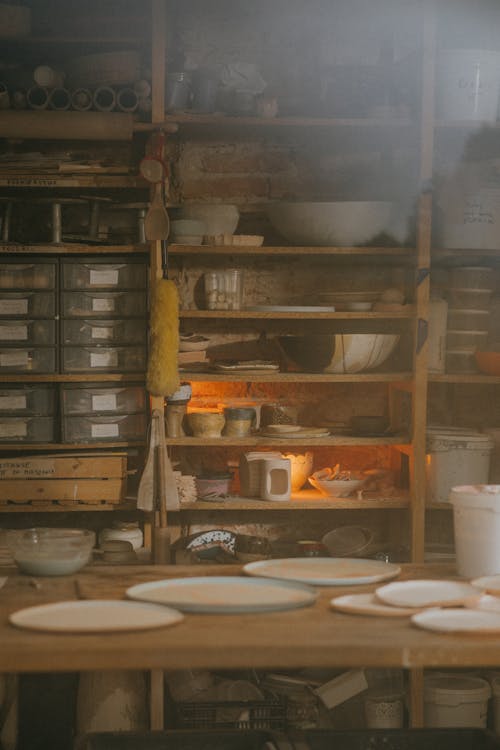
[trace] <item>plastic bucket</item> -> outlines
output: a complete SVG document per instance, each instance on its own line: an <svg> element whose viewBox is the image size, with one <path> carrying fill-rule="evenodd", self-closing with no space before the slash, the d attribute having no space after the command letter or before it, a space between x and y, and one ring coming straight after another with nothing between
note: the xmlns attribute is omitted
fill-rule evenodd
<svg viewBox="0 0 500 750"><path fill-rule="evenodd" d="M491 695L491 689L487 681L481 678L450 675L451 676L434 676L426 677L424 681L424 726L437 728L442 727L469 727L486 728L488 701Z"/></svg>
<svg viewBox="0 0 500 750"><path fill-rule="evenodd" d="M459 575L469 578L500 573L500 485L466 485L453 487L450 493L450 501L453 506L453 511L457 569Z"/></svg>
<svg viewBox="0 0 500 750"><path fill-rule="evenodd" d="M438 117L451 120L468 120L495 121L497 117L500 79L500 52L493 50L469 49L447 49L441 51L438 59L437 74L437 101Z"/></svg>
<svg viewBox="0 0 500 750"><path fill-rule="evenodd" d="M490 459L493 446L493 442L489 436L476 432L450 428L436 429L430 428L427 432L427 497L429 502L448 502L450 490L453 486L469 484L484 484L488 482Z"/></svg>

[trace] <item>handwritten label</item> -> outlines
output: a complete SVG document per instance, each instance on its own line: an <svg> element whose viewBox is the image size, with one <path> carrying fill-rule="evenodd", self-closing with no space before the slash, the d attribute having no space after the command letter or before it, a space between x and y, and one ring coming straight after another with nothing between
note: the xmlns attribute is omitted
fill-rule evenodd
<svg viewBox="0 0 500 750"><path fill-rule="evenodd" d="M103 352L92 352L90 355L90 365L92 368L105 367L116 367L118 364L118 353L115 351L107 351Z"/></svg>
<svg viewBox="0 0 500 750"><path fill-rule="evenodd" d="M27 397L24 395L19 395L15 396L0 396L0 411L15 410L25 410L27 407Z"/></svg>
<svg viewBox="0 0 500 750"><path fill-rule="evenodd" d="M11 326L0 325L0 339L7 340L14 340L19 341L28 339L28 329L27 325L9 325Z"/></svg>
<svg viewBox="0 0 500 750"><path fill-rule="evenodd" d="M118 270L110 269L103 270L90 270L90 285L96 285L101 286L105 285L112 286L116 286L119 281L119 274Z"/></svg>
<svg viewBox="0 0 500 750"><path fill-rule="evenodd" d="M91 339L104 339L108 340L113 338L113 327L108 327L92 326L91 331Z"/></svg>
<svg viewBox="0 0 500 750"><path fill-rule="evenodd" d="M115 394L108 394L104 395L100 395L92 396L92 411L116 411L117 407L117 400Z"/></svg>
<svg viewBox="0 0 500 750"><path fill-rule="evenodd" d="M29 353L26 351L13 351L0 354L0 367L20 367L27 368L29 360Z"/></svg>
<svg viewBox="0 0 500 750"><path fill-rule="evenodd" d="M27 437L27 423L17 419L10 421L0 421L0 437Z"/></svg>
<svg viewBox="0 0 500 750"><path fill-rule="evenodd" d="M28 299L23 298L21 299L6 299L0 300L0 314L9 315L22 315L27 314L28 310Z"/></svg>
<svg viewBox="0 0 500 750"><path fill-rule="evenodd" d="M96 298L92 300L92 310L95 312L113 312L115 309L115 298Z"/></svg>
<svg viewBox="0 0 500 750"><path fill-rule="evenodd" d="M91 429L91 436L94 438L117 437L119 436L119 428L118 424L92 424Z"/></svg>

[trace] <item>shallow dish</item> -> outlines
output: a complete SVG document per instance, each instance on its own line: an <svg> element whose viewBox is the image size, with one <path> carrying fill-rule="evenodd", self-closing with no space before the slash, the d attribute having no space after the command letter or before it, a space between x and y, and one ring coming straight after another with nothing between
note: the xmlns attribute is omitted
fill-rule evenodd
<svg viewBox="0 0 500 750"><path fill-rule="evenodd" d="M479 592L471 584L463 582L443 580L425 580L421 579L391 583L377 589L375 593L377 599L391 606L402 607L428 608L433 607L451 607L463 605L468 598L477 598Z"/></svg>
<svg viewBox="0 0 500 750"><path fill-rule="evenodd" d="M254 576L296 581L313 585L325 586L342 585L357 585L373 583L393 578L401 573L401 568L397 565L374 560L355 558L321 558L287 558L262 561L246 564L243 569L246 574Z"/></svg>
<svg viewBox="0 0 500 750"><path fill-rule="evenodd" d="M393 617L407 617L415 614L415 609L411 608L395 607L384 604L378 600L373 593L363 593L361 594L352 594L334 598L329 602L332 609L349 614L357 614L374 616Z"/></svg>
<svg viewBox="0 0 500 750"><path fill-rule="evenodd" d="M443 633L468 633L472 635L491 634L500 633L500 613L490 612L472 609L448 609L432 608L413 615L411 619L412 624L423 629Z"/></svg>

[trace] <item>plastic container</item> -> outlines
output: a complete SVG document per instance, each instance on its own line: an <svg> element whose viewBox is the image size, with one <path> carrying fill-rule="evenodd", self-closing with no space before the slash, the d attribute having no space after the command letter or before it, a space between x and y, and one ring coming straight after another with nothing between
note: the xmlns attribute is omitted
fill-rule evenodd
<svg viewBox="0 0 500 750"><path fill-rule="evenodd" d="M446 340L447 349L453 351L459 350L464 351L470 351L474 352L477 349L482 350L486 342L488 334L487 331L464 331L447 329Z"/></svg>
<svg viewBox="0 0 500 750"><path fill-rule="evenodd" d="M62 372L69 372L144 372L146 368L146 348L141 346L105 347L85 347L62 347Z"/></svg>
<svg viewBox="0 0 500 750"><path fill-rule="evenodd" d="M260 493L261 471L262 462L264 459L281 458L281 454L277 452L255 451L241 454L239 464L240 493L244 497L259 497Z"/></svg>
<svg viewBox="0 0 500 750"><path fill-rule="evenodd" d="M84 529L52 528L37 527L23 530L8 530L6 536L6 542L20 570L30 575L50 576L71 574L82 568L90 559L95 541L95 532Z"/></svg>
<svg viewBox="0 0 500 750"><path fill-rule="evenodd" d="M221 498L225 497L229 494L229 490L232 479L232 474L228 472L210 475L205 475L197 477L195 481L197 494L198 499L205 499L210 498L214 499L219 497Z"/></svg>
<svg viewBox="0 0 500 750"><path fill-rule="evenodd" d="M428 371L434 373L445 373L445 353L447 322L448 304L446 300L438 298L431 298L429 304L429 328L428 351Z"/></svg>
<svg viewBox="0 0 500 750"><path fill-rule="evenodd" d="M143 545L143 532L138 526L138 524L121 522L114 522L111 528L104 528L99 532L98 537L99 544L102 548L103 543L110 540L117 540L130 542L134 550L140 549Z"/></svg>
<svg viewBox="0 0 500 750"><path fill-rule="evenodd" d="M489 310L490 300L491 300L492 290L488 289L471 289L451 288L448 293L449 300L451 308L460 308L480 310Z"/></svg>
<svg viewBox="0 0 500 750"><path fill-rule="evenodd" d="M0 319L0 345L43 346L54 346L56 342L55 320L14 320L4 321Z"/></svg>
<svg viewBox="0 0 500 750"><path fill-rule="evenodd" d="M364 706L366 726L371 729L395 729L402 728L404 724L404 695L400 693L377 692L368 694L364 701Z"/></svg>
<svg viewBox="0 0 500 750"><path fill-rule="evenodd" d="M438 117L450 120L467 120L495 122L497 117L500 80L500 52L494 50L472 49L443 49L439 55L437 63L437 94L436 98Z"/></svg>
<svg viewBox="0 0 500 750"><path fill-rule="evenodd" d="M147 299L144 292L123 291L119 292L93 292L87 291L81 292L76 291L72 292L63 292L61 296L62 313L63 317L105 318L112 317L145 317L147 313Z"/></svg>
<svg viewBox="0 0 500 750"><path fill-rule="evenodd" d="M54 292L0 292L0 317L5 318L15 317L18 318L51 318L55 316L56 308L56 300Z"/></svg>
<svg viewBox="0 0 500 750"><path fill-rule="evenodd" d="M448 329L454 330L473 331L488 331L489 321L489 312L486 310L480 310L461 308L449 308L447 321Z"/></svg>
<svg viewBox="0 0 500 750"><path fill-rule="evenodd" d="M492 267L478 266L461 266L450 269L450 287L454 288L475 290L476 289L484 290L489 289L494 290L494 270Z"/></svg>
<svg viewBox="0 0 500 750"><path fill-rule="evenodd" d="M54 387L42 385L37 386L28 386L2 387L0 390L0 415L5 416L19 415L28 416L49 416L54 413L55 397Z"/></svg>
<svg viewBox="0 0 500 750"><path fill-rule="evenodd" d="M207 309L212 310L238 310L242 307L243 287L243 271L240 269L228 269L224 271L213 271L204 274L204 281Z"/></svg>
<svg viewBox="0 0 500 750"><path fill-rule="evenodd" d="M166 79L165 109L172 112L186 110L189 106L191 95L191 77L189 73L184 71L180 71L167 74Z"/></svg>
<svg viewBox="0 0 500 750"><path fill-rule="evenodd" d="M18 416L14 417L2 417L0 419L0 443L10 443L14 442L29 443L45 443L54 441L54 418L49 416L45 417Z"/></svg>
<svg viewBox="0 0 500 750"><path fill-rule="evenodd" d="M8 372L17 373L54 373L56 370L56 352L55 348L39 348L33 347L29 349L25 348L11 348L0 348L0 373Z"/></svg>
<svg viewBox="0 0 500 750"><path fill-rule="evenodd" d="M65 417L62 421L63 441L68 442L94 442L115 441L135 441L144 440L146 434L147 424L146 416L142 414L132 414L134 415L96 416L83 416Z"/></svg>
<svg viewBox="0 0 500 750"><path fill-rule="evenodd" d="M64 385L62 391L62 406L63 414L70 415L111 413L120 414L128 414L145 412L147 401L145 388L138 386L117 387L79 386Z"/></svg>
<svg viewBox="0 0 500 750"><path fill-rule="evenodd" d="M430 428L427 432L427 497L430 502L448 502L450 489L456 485L471 484L483 484L488 482L490 458L493 448L493 442L489 436L476 432L444 427L446 428Z"/></svg>
<svg viewBox="0 0 500 750"><path fill-rule="evenodd" d="M488 701L491 695L491 689L487 681L481 678L450 675L446 676L429 676L424 679L424 726L429 727L467 727L486 728Z"/></svg>
<svg viewBox="0 0 500 750"><path fill-rule="evenodd" d="M270 501L289 501L291 493L291 463L289 459L281 458L264 458L261 464L260 487L260 495L262 499Z"/></svg>
<svg viewBox="0 0 500 750"><path fill-rule="evenodd" d="M147 338L147 325L145 320L140 319L82 320L72 320L64 320L62 326L62 342L67 345L106 344L142 344Z"/></svg>
<svg viewBox="0 0 500 750"><path fill-rule="evenodd" d="M457 568L459 575L471 578L498 573L500 569L500 485L473 484L454 486L450 492L449 499L453 506L453 511Z"/></svg>
<svg viewBox="0 0 500 750"><path fill-rule="evenodd" d="M11 264L3 262L0 266L0 288L5 289L49 289L54 288L56 276L56 267L54 263Z"/></svg>
<svg viewBox="0 0 500 750"><path fill-rule="evenodd" d="M446 372L451 373L460 373L464 374L477 372L478 368L474 354L475 349L457 349L453 350L447 349L445 353L445 362Z"/></svg>
<svg viewBox="0 0 500 750"><path fill-rule="evenodd" d="M110 289L114 288L127 289L142 289L147 287L147 268L145 264L135 263L88 263L64 262L62 272L62 283L64 289Z"/></svg>

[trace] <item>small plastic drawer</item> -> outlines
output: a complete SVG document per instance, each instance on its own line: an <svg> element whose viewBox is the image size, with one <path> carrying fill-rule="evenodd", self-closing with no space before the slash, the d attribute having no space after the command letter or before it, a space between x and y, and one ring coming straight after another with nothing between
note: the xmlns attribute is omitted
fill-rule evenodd
<svg viewBox="0 0 500 750"><path fill-rule="evenodd" d="M62 347L62 364L63 372L69 373L74 372L145 372L146 366L146 347Z"/></svg>
<svg viewBox="0 0 500 750"><path fill-rule="evenodd" d="M147 274L148 270L146 264L125 262L121 263L74 262L63 262L62 279L63 289L145 289L147 285Z"/></svg>
<svg viewBox="0 0 500 750"><path fill-rule="evenodd" d="M145 317L147 313L147 298L144 291L138 292L123 291L119 292L94 292L86 291L80 292L62 292L62 316L69 318L76 318L141 317Z"/></svg>
<svg viewBox="0 0 500 750"><path fill-rule="evenodd" d="M147 336L147 325L145 320L134 318L125 319L105 320L98 319L94 320L68 319L63 321L63 343L67 345L77 345L92 344L96 345L109 344L143 344Z"/></svg>
<svg viewBox="0 0 500 750"><path fill-rule="evenodd" d="M12 442L16 441L29 443L34 442L54 442L54 419L51 417L34 417L26 416L8 417L0 416L0 443Z"/></svg>
<svg viewBox="0 0 500 750"><path fill-rule="evenodd" d="M56 299L55 292L8 292L0 291L0 318L12 317L21 318L53 318L56 313Z"/></svg>
<svg viewBox="0 0 500 750"><path fill-rule="evenodd" d="M141 440L145 439L147 422L145 414L133 414L135 415L112 416L72 416L64 417L62 421L63 440L70 443L81 442L106 441L120 441Z"/></svg>
<svg viewBox="0 0 500 750"><path fill-rule="evenodd" d="M0 387L0 416L9 416L16 415L33 416L37 415L46 416L54 414L55 398L55 393L54 388L50 386L41 385L39 386L22 386Z"/></svg>
<svg viewBox="0 0 500 750"><path fill-rule="evenodd" d="M83 387L64 386L62 393L62 407L64 415L104 413L106 412L120 414L145 413L147 401L146 390L140 386L114 387L102 387L92 385Z"/></svg>
<svg viewBox="0 0 500 750"><path fill-rule="evenodd" d="M0 318L0 346L5 345L54 346L56 342L55 320L13 320L5 321Z"/></svg>
<svg viewBox="0 0 500 750"><path fill-rule="evenodd" d="M54 373L56 370L56 348L22 348L16 347L6 348L4 347L0 349L0 375L6 372L19 373Z"/></svg>
<svg viewBox="0 0 500 750"><path fill-rule="evenodd" d="M54 289L56 282L56 267L55 263L24 263L20 264L4 263L0 263L0 288L5 289Z"/></svg>
<svg viewBox="0 0 500 750"><path fill-rule="evenodd" d="M451 330L472 331L487 331L489 324L489 312L485 310L453 308L448 308L447 328Z"/></svg>

